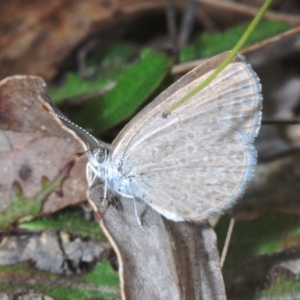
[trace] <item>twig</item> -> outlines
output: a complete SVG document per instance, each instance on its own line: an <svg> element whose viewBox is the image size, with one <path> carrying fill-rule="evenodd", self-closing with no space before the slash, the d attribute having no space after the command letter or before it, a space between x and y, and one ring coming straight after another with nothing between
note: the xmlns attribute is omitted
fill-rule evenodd
<svg viewBox="0 0 300 300"><path fill-rule="evenodd" d="M284 39L291 37L299 33L300 31L300 26L297 27L277 35L273 37L269 38L250 46L246 48L241 51L242 54L248 54L249 52L253 52L260 49L283 40Z"/></svg>
<svg viewBox="0 0 300 300"><path fill-rule="evenodd" d="M258 8L244 4L239 3L227 0L228 1L218 0L197 0L197 2L213 7L216 7L223 10L233 11L234 12L239 13L250 16L255 16L258 10ZM274 12L270 11L267 11L264 16L265 19L275 20L284 22L295 26L299 26L300 24L300 18L297 16L289 14L279 13Z"/></svg>
<svg viewBox="0 0 300 300"><path fill-rule="evenodd" d="M229 227L227 233L226 238L223 249L220 261L220 265L222 269L224 264L224 263L227 253L230 241L232 235L233 229L235 223L235 219L232 217L230 221Z"/></svg>
<svg viewBox="0 0 300 300"><path fill-rule="evenodd" d="M192 61L183 63L175 65L172 67L171 72L172 75L177 75L183 73L185 73L193 69L208 59L209 58L206 58L202 59L194 60Z"/></svg>
<svg viewBox="0 0 300 300"><path fill-rule="evenodd" d="M177 56L178 54L178 43L177 38L176 19L176 13L175 4L174 0L167 0L166 3L166 10L167 24L169 36L170 42L171 40L172 47Z"/></svg>
<svg viewBox="0 0 300 300"><path fill-rule="evenodd" d="M114 88L116 84L115 82L111 82L102 87L98 90L88 94L72 98L73 99L65 99L64 101L64 105L79 105L89 101L89 100L102 96L109 91Z"/></svg>
<svg viewBox="0 0 300 300"><path fill-rule="evenodd" d="M91 50L95 48L96 44L96 40L92 40L85 45L79 50L77 58L79 73L82 78L87 78L88 76L87 68L86 64L87 56Z"/></svg>
<svg viewBox="0 0 300 300"><path fill-rule="evenodd" d="M188 0L188 2L184 13L179 36L179 46L181 47L185 46L190 38L192 32L193 26L195 20L196 12L198 4L195 0Z"/></svg>
<svg viewBox="0 0 300 300"><path fill-rule="evenodd" d="M295 28L294 28L285 32L264 40L241 50L241 53L245 55L271 45L300 33L300 26ZM171 74L173 75L177 75L183 73L185 73L191 70L209 58L203 58L205 59L200 59L183 63L181 64L174 65L171 70Z"/></svg>

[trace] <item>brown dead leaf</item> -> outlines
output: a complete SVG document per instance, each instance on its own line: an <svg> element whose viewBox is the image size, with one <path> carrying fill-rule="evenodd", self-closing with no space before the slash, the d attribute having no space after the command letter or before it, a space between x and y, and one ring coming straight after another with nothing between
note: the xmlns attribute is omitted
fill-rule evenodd
<svg viewBox="0 0 300 300"><path fill-rule="evenodd" d="M220 266L220 262L216 244L216 236L210 226L205 223L198 225L187 222L173 222L165 219L143 202L136 200L138 212L142 219L143 229L139 226L134 210L134 205L131 199L122 198L107 207L103 207L99 200L103 198L103 186L99 180L89 192L91 200L98 205L99 209L102 213L101 226L117 254L118 260L122 299L140 299L147 300L158 299L162 300L189 299L226 299L225 291Z"/></svg>
<svg viewBox="0 0 300 300"><path fill-rule="evenodd" d="M0 45L0 78L24 72L41 76L47 79L53 78L57 73L60 63L84 40L91 35L106 30L121 21L128 20L135 18L147 11L152 11L158 8L164 9L164 2L157 0L142 0L137 1L127 0L97 1L93 0L87 1L62 1L58 0L42 2L17 0L10 2L2 2L0 5L0 17L2 25L0 28L0 34L1 38Z"/></svg>
<svg viewBox="0 0 300 300"><path fill-rule="evenodd" d="M121 25L124 29L124 23L140 18L145 15L165 10L165 2L158 0L108 0L98 1L94 0L82 1L61 1L57 0L44 2L15 0L16 1L1 1L0 6L0 17L1 21L0 32L0 79L14 74L27 73L39 75L48 80L56 76L59 70L59 66L87 39L105 31L111 37L116 32L115 25ZM251 18L256 14L258 9L253 2L249 4L237 3L240 1L198 0L197 17L200 23L207 24L207 19L216 30L225 25L232 25ZM265 16L268 19L283 21L293 25L300 25L300 17L291 14L268 11ZM175 2L177 10L183 10L187 7L188 0L179 0ZM104 41L101 40L101 47ZM255 4L259 5L260 1Z"/></svg>
<svg viewBox="0 0 300 300"><path fill-rule="evenodd" d="M41 78L30 76L14 76L0 82L0 168L2 172L0 180L0 211L3 212L12 209L12 205L15 201L16 193L22 192L17 197L27 201L45 201L41 213L48 213L56 211L68 205L77 203L85 199L85 191L87 187L85 176L86 157L75 159L75 153L82 151L80 144L68 133L64 131L48 112L43 110L40 105L44 103L43 95L45 95L45 83ZM18 219L27 216L30 210L23 213L21 211L13 217ZM47 189L46 183L50 184L56 181L58 186ZM12 218L9 224L17 220Z"/></svg>

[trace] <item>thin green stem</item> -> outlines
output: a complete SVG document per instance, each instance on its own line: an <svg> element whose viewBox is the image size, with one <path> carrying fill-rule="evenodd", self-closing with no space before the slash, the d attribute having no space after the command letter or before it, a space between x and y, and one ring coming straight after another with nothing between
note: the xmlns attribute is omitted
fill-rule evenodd
<svg viewBox="0 0 300 300"><path fill-rule="evenodd" d="M237 54L249 37L268 8L273 0L266 0L263 5L258 12L255 17L246 30L238 42L230 52L227 57L223 60L210 76L209 76L195 88L191 91L179 101L171 106L164 114L165 116L169 114L199 92L211 82L215 79L218 74L228 65Z"/></svg>

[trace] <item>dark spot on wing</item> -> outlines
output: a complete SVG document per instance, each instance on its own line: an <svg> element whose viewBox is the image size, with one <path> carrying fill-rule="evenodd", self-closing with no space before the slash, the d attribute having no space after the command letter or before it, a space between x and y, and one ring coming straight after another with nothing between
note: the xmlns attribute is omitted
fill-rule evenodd
<svg viewBox="0 0 300 300"><path fill-rule="evenodd" d="M165 113L165 111L162 115L163 118L167 118L170 114L171 113Z"/></svg>

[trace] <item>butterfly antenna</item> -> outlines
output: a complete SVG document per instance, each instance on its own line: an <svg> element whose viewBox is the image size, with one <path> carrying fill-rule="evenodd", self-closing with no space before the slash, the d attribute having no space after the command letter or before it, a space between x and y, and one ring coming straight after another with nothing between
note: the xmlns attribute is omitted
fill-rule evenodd
<svg viewBox="0 0 300 300"><path fill-rule="evenodd" d="M91 134L88 131L81 127L77 125L68 119L50 110L49 109L46 105L42 104L41 103L41 108L43 109L55 117L66 122L75 127L81 131L86 134L94 140L96 144L100 146L100 145L97 139ZM89 149L86 151L82 153L77 153L76 156L78 157L91 150L88 144L87 145Z"/></svg>
<svg viewBox="0 0 300 300"><path fill-rule="evenodd" d="M89 149L83 152L81 152L75 153L75 157L77 158L85 154L91 150Z"/></svg>

